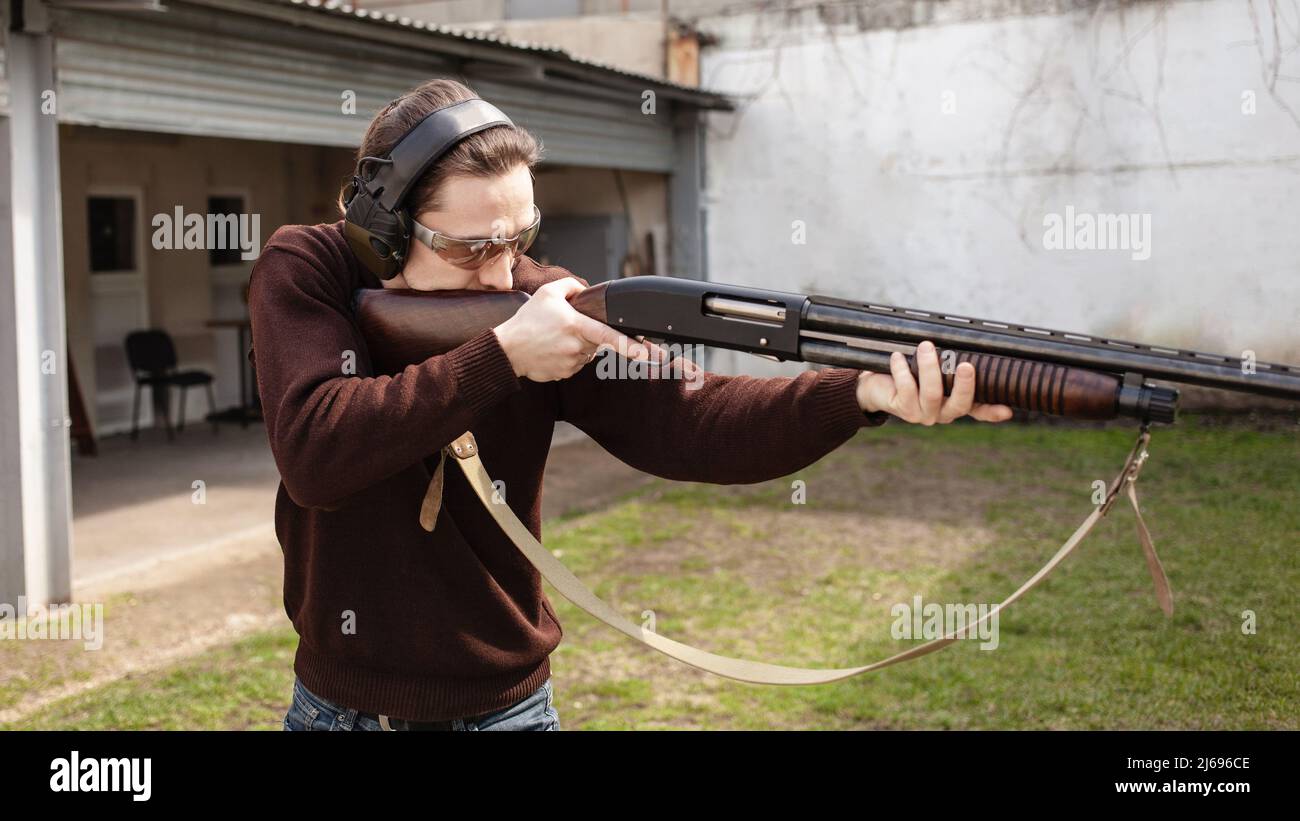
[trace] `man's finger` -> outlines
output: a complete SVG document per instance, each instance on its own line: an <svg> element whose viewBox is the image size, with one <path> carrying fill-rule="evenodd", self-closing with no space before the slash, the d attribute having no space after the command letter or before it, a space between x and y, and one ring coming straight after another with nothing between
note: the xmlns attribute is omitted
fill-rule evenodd
<svg viewBox="0 0 1300 821"><path fill-rule="evenodd" d="M570 276L543 285L539 290L545 289L558 292L560 296L565 298L586 288L579 280L574 277Z"/></svg>
<svg viewBox="0 0 1300 821"><path fill-rule="evenodd" d="M970 415L979 421L988 422L1002 422L1012 419L1013 411L1009 406L998 404L975 403L970 411Z"/></svg>
<svg viewBox="0 0 1300 821"><path fill-rule="evenodd" d="M645 360L649 358L650 354L646 346L603 324L579 314L578 323L579 332L586 342L597 347L608 344L629 359Z"/></svg>
<svg viewBox="0 0 1300 821"><path fill-rule="evenodd" d="M649 361L661 363L668 363L670 356L667 350L647 340L641 339L640 344L647 350L647 357Z"/></svg>
<svg viewBox="0 0 1300 821"><path fill-rule="evenodd" d="M895 404L898 409L909 412L919 407L917 395L917 386L904 355L898 352L893 352L890 358L890 366L895 385Z"/></svg>
<svg viewBox="0 0 1300 821"><path fill-rule="evenodd" d="M944 403L940 413L939 422L948 423L970 412L972 407L975 383L975 371L973 365L967 362L958 364L954 377L954 382L952 393Z"/></svg>
<svg viewBox="0 0 1300 821"><path fill-rule="evenodd" d="M935 347L930 341L923 341L917 348L915 355L919 379L919 402L924 421L933 422L937 421L943 404L943 387L942 376Z"/></svg>

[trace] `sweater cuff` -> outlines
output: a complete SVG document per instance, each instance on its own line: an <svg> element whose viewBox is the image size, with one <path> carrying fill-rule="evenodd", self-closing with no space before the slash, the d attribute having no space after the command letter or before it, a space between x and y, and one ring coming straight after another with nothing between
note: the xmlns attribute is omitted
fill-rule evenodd
<svg viewBox="0 0 1300 821"><path fill-rule="evenodd" d="M493 330L486 329L446 354L455 377L458 397L469 404L475 413L483 412L522 387L512 365Z"/></svg>
<svg viewBox="0 0 1300 821"><path fill-rule="evenodd" d="M887 412L881 411L866 414L859 406L856 395L857 382L860 371L855 369L834 368L823 371L815 405L818 420L824 433L833 438L847 438L862 427L874 427L885 423L891 417Z"/></svg>

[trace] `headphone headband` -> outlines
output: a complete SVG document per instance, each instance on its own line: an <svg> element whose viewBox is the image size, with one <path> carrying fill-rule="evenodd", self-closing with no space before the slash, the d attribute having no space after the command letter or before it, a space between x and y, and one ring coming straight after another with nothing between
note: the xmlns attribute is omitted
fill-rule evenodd
<svg viewBox="0 0 1300 821"><path fill-rule="evenodd" d="M513 125L512 121L496 107L484 100L475 98L441 108L432 112L406 134L388 154L392 162L382 166L372 179L371 191L380 191L377 198L380 205L390 211L395 210L403 201L410 189L429 166L459 142L475 133L497 125Z"/></svg>

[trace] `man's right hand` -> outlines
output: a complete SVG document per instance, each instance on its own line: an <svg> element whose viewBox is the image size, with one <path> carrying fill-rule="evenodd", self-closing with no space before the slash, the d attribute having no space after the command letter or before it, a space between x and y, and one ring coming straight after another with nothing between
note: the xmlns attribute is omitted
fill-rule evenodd
<svg viewBox="0 0 1300 821"><path fill-rule="evenodd" d="M567 277L539 287L526 304L509 319L493 329L517 376L537 382L555 381L570 377L591 361L600 346L608 345L619 351L626 351L629 358L643 360L651 356L647 347L603 324L581 314L569 304L568 297L585 289L575 278Z"/></svg>

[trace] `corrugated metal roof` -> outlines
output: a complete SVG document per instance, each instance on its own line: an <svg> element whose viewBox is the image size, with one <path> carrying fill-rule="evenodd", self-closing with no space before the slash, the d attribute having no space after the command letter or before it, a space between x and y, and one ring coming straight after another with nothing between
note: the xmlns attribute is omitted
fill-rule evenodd
<svg viewBox="0 0 1300 821"><path fill-rule="evenodd" d="M605 63L576 56L558 46L539 42L513 40L490 31L464 28L428 22L407 16L376 10L360 8L340 0L262 0L273 4L298 8L308 13L316 13L356 19L369 23L413 31L425 32L433 36L469 42L483 43L517 52L531 53L643 83L653 88L672 89L703 107L729 110L734 107L732 101L723 94L668 81L664 79L627 70Z"/></svg>
<svg viewBox="0 0 1300 821"><path fill-rule="evenodd" d="M645 116L640 105L641 82L621 79L611 86L584 69L576 79L533 78L533 57L497 58L527 70L523 76L510 71L492 77L496 62L484 58L482 47L445 43L427 44L427 36L387 31L375 41L356 33L354 23L312 17L317 25L301 25L299 11L268 2L221 0L223 7L186 0L168 0L167 14L120 14L55 8L49 20L56 39L60 121L105 127L356 148L371 117L402 91L417 86L438 71L457 71L458 61L465 61L465 75L476 91L508 112L513 121L542 138L547 163L669 173L675 169L674 109L691 104L674 100L660 109L665 116ZM275 11L274 24L267 24L266 10ZM352 94L350 111L343 103L346 94Z"/></svg>

